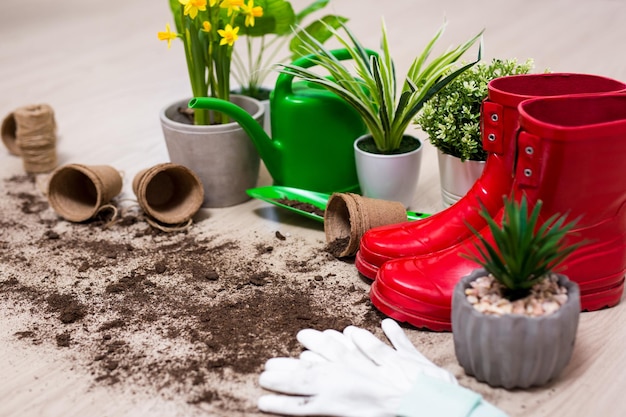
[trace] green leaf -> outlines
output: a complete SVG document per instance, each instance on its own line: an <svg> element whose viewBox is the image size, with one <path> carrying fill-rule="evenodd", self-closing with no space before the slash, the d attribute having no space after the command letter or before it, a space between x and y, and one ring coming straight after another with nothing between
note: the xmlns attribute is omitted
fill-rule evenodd
<svg viewBox="0 0 626 417"><path fill-rule="evenodd" d="M298 25L308 16L313 13L326 7L330 0L317 0L307 6L296 15L296 24Z"/></svg>
<svg viewBox="0 0 626 417"><path fill-rule="evenodd" d="M366 101L358 94L364 94L361 87L352 77L351 80L334 77L334 81L312 71L295 65L281 64L281 72L296 76L306 81L320 85L328 89L341 97L354 107L357 112L363 117L365 123L369 125L377 123L377 116L370 109L367 105L363 105Z"/></svg>
<svg viewBox="0 0 626 417"><path fill-rule="evenodd" d="M477 63L482 58L482 48L480 46L476 60L465 65L452 72L452 73L440 80L430 87L420 100L414 103L412 108L404 114L406 118L413 119L426 102L462 73ZM460 53L455 60L460 57ZM469 43L468 47L472 45Z"/></svg>
<svg viewBox="0 0 626 417"><path fill-rule="evenodd" d="M170 9L174 18L175 25L177 33L184 33L184 28L182 22L182 6L178 0L169 0Z"/></svg>
<svg viewBox="0 0 626 417"><path fill-rule="evenodd" d="M327 15L313 22L304 28L297 29L289 44L289 49L292 54L292 60L295 60L303 55L301 52L303 42L301 38L302 32L306 32L310 37L316 40L321 44L323 44L334 35L331 29L338 29L349 20L345 17L333 15Z"/></svg>
<svg viewBox="0 0 626 417"><path fill-rule="evenodd" d="M255 18L255 25L251 27L245 27L245 14L240 14L235 21L235 24L240 27L241 33L243 35L254 37L264 36L269 34L284 35L291 33L292 28L296 23L296 16L294 11L290 2L285 0L257 0L254 4L263 7L263 16Z"/></svg>
<svg viewBox="0 0 626 417"><path fill-rule="evenodd" d="M383 87L384 82L381 77L380 64L379 58L376 56L371 56L371 62L372 76L375 81L378 91L384 91L385 87ZM387 105L389 102L383 99L380 103L380 108L378 114L380 118L383 130L388 131L390 128L391 123L389 118ZM389 151L393 149L385 149L385 143L380 143L376 146L382 151Z"/></svg>

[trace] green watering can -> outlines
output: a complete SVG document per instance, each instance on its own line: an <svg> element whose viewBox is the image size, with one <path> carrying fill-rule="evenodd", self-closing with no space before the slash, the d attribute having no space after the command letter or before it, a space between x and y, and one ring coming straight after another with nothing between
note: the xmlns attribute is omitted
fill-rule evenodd
<svg viewBox="0 0 626 417"><path fill-rule="evenodd" d="M267 135L261 126L242 108L227 101L215 98L195 98L190 101L189 107L219 111L228 115L244 129L255 145L275 184L326 193L337 192L358 192L359 188L354 156L353 143L360 136L366 133L367 129L360 115L340 97L324 88L304 81L294 82L294 75L280 74L270 98L270 110L272 138ZM305 68L314 66L313 56L309 55L297 60L292 64ZM346 49L338 49L330 52L340 61L352 58Z"/></svg>

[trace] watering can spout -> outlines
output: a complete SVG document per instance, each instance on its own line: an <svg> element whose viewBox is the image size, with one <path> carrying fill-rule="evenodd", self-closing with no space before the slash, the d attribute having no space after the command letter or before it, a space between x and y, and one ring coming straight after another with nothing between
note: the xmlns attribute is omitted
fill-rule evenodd
<svg viewBox="0 0 626 417"><path fill-rule="evenodd" d="M273 140L269 137L261 125L245 110L241 107L229 101L210 97L198 97L190 100L188 104L188 108L212 110L226 114L240 125L251 139L270 173L275 180L281 177L280 172L280 150L281 146L279 141Z"/></svg>

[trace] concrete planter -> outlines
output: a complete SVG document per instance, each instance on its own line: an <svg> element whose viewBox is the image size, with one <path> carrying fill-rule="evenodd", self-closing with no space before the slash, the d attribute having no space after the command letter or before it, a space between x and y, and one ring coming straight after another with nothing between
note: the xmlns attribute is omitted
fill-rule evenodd
<svg viewBox="0 0 626 417"><path fill-rule="evenodd" d="M563 275L559 275L559 283L568 289L568 301L555 313L541 317L529 317L521 315L510 314L499 317L480 313L468 302L464 293L471 281L487 274L484 269L477 269L460 281L454 289L452 304L452 329L456 357L467 374L494 387L515 388L526 388L543 385L557 376L570 361L574 347L580 312L580 291L578 285Z"/></svg>
<svg viewBox="0 0 626 417"><path fill-rule="evenodd" d="M260 157L254 144L244 130L236 122L214 125L198 126L184 123L178 114L177 107L186 106L189 100L182 100L163 109L160 114L162 128L171 162L185 166L195 172L201 180L204 190L203 207L213 208L226 207L242 203L250 199L246 192L247 188L255 188L259 175ZM264 107L259 101L245 96L231 95L231 101L246 110L257 122L262 123L264 116Z"/></svg>

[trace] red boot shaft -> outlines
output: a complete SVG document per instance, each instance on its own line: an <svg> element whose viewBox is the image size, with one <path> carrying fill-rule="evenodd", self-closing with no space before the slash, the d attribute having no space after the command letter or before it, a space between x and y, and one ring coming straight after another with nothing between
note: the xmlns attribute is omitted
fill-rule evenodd
<svg viewBox="0 0 626 417"><path fill-rule="evenodd" d="M543 201L541 216L544 220L556 213L567 213L572 218L580 217L576 230L567 238L571 241L588 240L592 242L576 250L565 262L563 272L580 285L582 310L594 310L619 303L623 292L626 267L626 155L626 94L561 97L529 100L519 105L522 130L519 135L516 173L512 192L517 196L525 194L530 202ZM374 305L384 313L399 320L434 330L450 330L451 296L455 284L478 265L458 255L473 252L478 239L472 237L445 250L426 255L390 261L384 264L371 288L371 298ZM484 228L480 233L491 241L488 228ZM500 221L501 212L495 218Z"/></svg>
<svg viewBox="0 0 626 417"><path fill-rule="evenodd" d="M543 200L542 218L546 218L552 213L567 213L572 218L581 217L569 240L587 239L590 243L580 248L566 261L564 273L580 285L581 291L581 302L583 310L592 310L616 304L621 297L621 291L613 291L613 297L595 296L618 285L622 289L626 264L626 95L612 95L607 97L584 96L574 99L561 100L557 99L525 102L520 105L522 132L519 137L515 189L516 194L525 193L531 201Z"/></svg>
<svg viewBox="0 0 626 417"><path fill-rule="evenodd" d="M514 138L519 119L517 105L527 99L540 96L555 96L571 94L622 91L626 88L626 84L618 81L594 75L580 74L555 74L533 74L502 77L491 81L488 87L488 98L484 104L481 118L483 142L483 146L488 153L487 161L482 175L466 195L454 205L426 219L415 222L408 222L371 229L362 237L359 251L356 258L356 267L364 276L374 279L380 265L389 260L393 259L432 253L460 243L471 235L466 223L479 230L486 224L478 214L478 201L482 202L489 212L495 215L502 206L502 197L510 192L513 180L513 162L515 155Z"/></svg>

